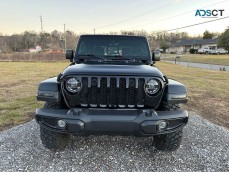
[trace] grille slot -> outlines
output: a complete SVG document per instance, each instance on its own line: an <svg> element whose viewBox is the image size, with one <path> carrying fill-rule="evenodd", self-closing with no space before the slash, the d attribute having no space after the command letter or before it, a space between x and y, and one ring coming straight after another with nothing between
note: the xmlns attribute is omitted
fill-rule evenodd
<svg viewBox="0 0 229 172"><path fill-rule="evenodd" d="M89 91L89 100L90 100L89 102L91 107L97 107L98 101L97 103L98 95L98 78L94 77L92 77L91 80L91 87Z"/></svg>
<svg viewBox="0 0 229 172"><path fill-rule="evenodd" d="M82 83L81 98L81 106L87 106L88 104L88 78L84 78L86 77L82 78Z"/></svg>
<svg viewBox="0 0 229 172"><path fill-rule="evenodd" d="M126 100L126 90L127 92L126 85L126 78L120 78L119 82L119 86L118 99L118 106L121 107L126 107L126 103L127 105Z"/></svg>
<svg viewBox="0 0 229 172"><path fill-rule="evenodd" d="M107 105L107 94L108 96L107 91L107 78L103 77L102 77L100 81L100 86L99 99L99 103L100 107L106 107Z"/></svg>
<svg viewBox="0 0 229 172"><path fill-rule="evenodd" d="M110 82L109 95L109 107L116 107L117 105L117 82L116 78L110 78Z"/></svg>
<svg viewBox="0 0 229 172"><path fill-rule="evenodd" d="M138 81L137 96L136 95L137 98L136 103L138 107L144 107L144 98L145 94L144 87L145 80L142 78L141 77Z"/></svg>
<svg viewBox="0 0 229 172"><path fill-rule="evenodd" d="M136 90L135 85L135 79L134 78L130 78L129 81L129 87L127 93L127 97L128 101L127 99L128 105L128 107L135 107L135 88Z"/></svg>

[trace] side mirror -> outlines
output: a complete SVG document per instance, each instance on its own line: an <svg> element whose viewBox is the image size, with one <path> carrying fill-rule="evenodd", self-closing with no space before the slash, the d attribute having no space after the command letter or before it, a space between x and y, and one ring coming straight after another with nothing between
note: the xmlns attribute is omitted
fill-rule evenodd
<svg viewBox="0 0 229 172"><path fill-rule="evenodd" d="M152 51L152 61L160 61L160 59L161 53L158 51Z"/></svg>
<svg viewBox="0 0 229 172"><path fill-rule="evenodd" d="M73 50L69 49L67 49L65 53L66 59L68 59L72 62L74 57L74 53Z"/></svg>

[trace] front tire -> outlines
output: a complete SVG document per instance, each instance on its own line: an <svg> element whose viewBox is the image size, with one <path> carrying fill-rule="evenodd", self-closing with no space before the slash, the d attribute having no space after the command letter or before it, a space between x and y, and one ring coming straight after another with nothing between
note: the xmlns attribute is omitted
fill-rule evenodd
<svg viewBox="0 0 229 172"><path fill-rule="evenodd" d="M156 149L164 151L172 151L177 150L180 146L182 139L182 132L183 134L182 130L179 130L168 134L158 135L157 135L153 137L154 141L154 145Z"/></svg>
<svg viewBox="0 0 229 172"><path fill-rule="evenodd" d="M54 131L52 131L42 126L40 126L40 136L42 143L44 146L46 148L52 151L54 151L63 150L67 145L69 141L70 137L68 134L66 134L58 133ZM44 106L44 108L49 109L59 109L61 107L58 103L50 102L46 102Z"/></svg>
<svg viewBox="0 0 229 172"><path fill-rule="evenodd" d="M182 139L183 133L182 129L171 133L166 134L158 135L153 136L154 141L154 145L156 149L164 151L172 151L177 150L180 146ZM178 110L180 108L179 105L175 104L170 105L168 104L162 104L160 109L164 111L171 111Z"/></svg>
<svg viewBox="0 0 229 172"><path fill-rule="evenodd" d="M62 150L67 146L69 139L69 135L55 132L47 129L41 126L40 127L40 135L42 143L44 146L46 148L52 151L55 151Z"/></svg>

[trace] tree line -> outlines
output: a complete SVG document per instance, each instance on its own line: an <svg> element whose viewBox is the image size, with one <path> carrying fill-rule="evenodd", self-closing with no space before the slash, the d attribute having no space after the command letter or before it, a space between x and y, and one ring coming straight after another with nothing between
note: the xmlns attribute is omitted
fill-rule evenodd
<svg viewBox="0 0 229 172"><path fill-rule="evenodd" d="M75 44L79 37L80 36L71 31L66 31L66 33L60 32L56 30L55 30L50 33L46 32L42 32L38 33L33 31L25 31L24 33L18 34L8 35L6 36L0 35L0 50L3 52L25 52L29 50L27 49L34 48L39 45L43 50L48 48L53 49L65 48L65 36L66 38L66 46L69 48L74 48Z"/></svg>
<svg viewBox="0 0 229 172"><path fill-rule="evenodd" d="M38 33L33 31L26 31L20 34L4 35L6 36L0 35L0 52L24 52L31 48L35 48L38 44L43 50L48 48L53 49L65 49L65 38L66 40L66 48L71 49L75 49L75 47L80 35L68 30L65 33L55 30L49 33L47 32L42 32ZM212 33L207 30L203 33L203 36L194 37L190 36L187 32L170 32L172 33L164 32L153 32L149 33L143 30L127 31L123 30L119 32L113 32L107 33L112 35L116 34L120 35L130 35L147 36L151 49L159 49L159 48L164 50L179 40L186 39L196 38L200 38L207 39L215 37L219 37L218 42L218 46L224 47L229 50L229 27L222 34Z"/></svg>

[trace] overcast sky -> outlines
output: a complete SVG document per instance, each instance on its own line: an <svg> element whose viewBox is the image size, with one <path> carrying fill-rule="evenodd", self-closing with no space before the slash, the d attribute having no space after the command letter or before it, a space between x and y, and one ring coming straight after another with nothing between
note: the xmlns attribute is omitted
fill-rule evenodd
<svg viewBox="0 0 229 172"><path fill-rule="evenodd" d="M145 30L148 32L152 32L160 30L167 30L202 22L213 20L213 18L201 18L195 16L196 10L201 8L206 10L221 9L225 10L222 17L229 16L229 0L41 0L37 1L25 0L5 0L0 2L0 34L7 34L20 33L26 30L39 32L41 31L40 20L40 16L42 16L44 32L45 31L49 32L54 30L63 31L65 23L66 25L66 29L71 30L77 33L93 33L94 28L97 33L106 33L111 31L116 32L123 30ZM195 35L202 34L206 29L212 32L223 32L229 25L229 18L210 23L193 27L177 30L187 32L191 35Z"/></svg>

